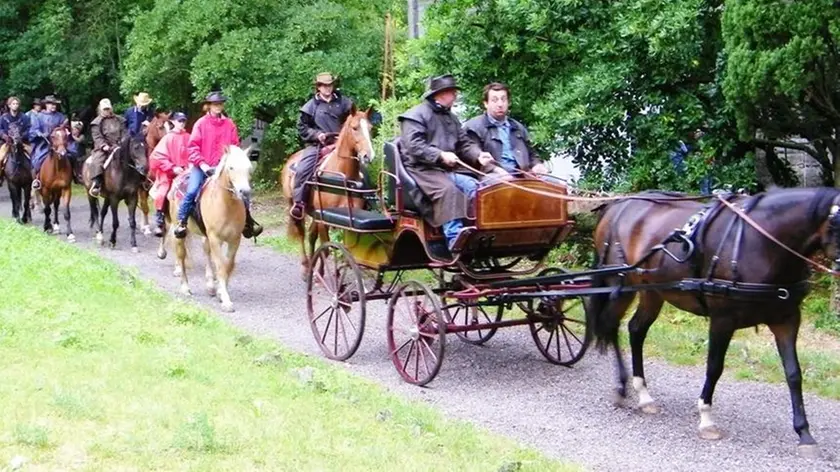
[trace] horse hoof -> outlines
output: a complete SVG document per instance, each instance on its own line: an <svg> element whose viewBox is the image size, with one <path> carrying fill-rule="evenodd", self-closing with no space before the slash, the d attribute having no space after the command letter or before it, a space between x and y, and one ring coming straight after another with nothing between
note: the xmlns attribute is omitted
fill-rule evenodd
<svg viewBox="0 0 840 472"><path fill-rule="evenodd" d="M723 432L716 426L713 425L701 428L700 428L698 433L700 438L706 440L720 440L723 436Z"/></svg>
<svg viewBox="0 0 840 472"><path fill-rule="evenodd" d="M103 239L103 234L99 232L97 232L95 236L95 240L101 242L105 239Z"/></svg>
<svg viewBox="0 0 840 472"><path fill-rule="evenodd" d="M72 234L71 234L67 236L67 241L71 243L74 243L76 240L75 236Z"/></svg>
<svg viewBox="0 0 840 472"><path fill-rule="evenodd" d="M625 397L620 394L619 392L615 391L612 393L612 397L611 401L614 407L619 408L624 408L625 406Z"/></svg>
<svg viewBox="0 0 840 472"><path fill-rule="evenodd" d="M215 297L217 293L216 288L215 286L207 286L206 289L208 296L213 297Z"/></svg>
<svg viewBox="0 0 840 472"><path fill-rule="evenodd" d="M181 294L187 296L193 295L192 294L190 288L187 286L181 286L180 291Z"/></svg>
<svg viewBox="0 0 840 472"><path fill-rule="evenodd" d="M139 253L139 248L135 246L131 248L131 252L135 254Z"/></svg>
<svg viewBox="0 0 840 472"><path fill-rule="evenodd" d="M818 459L820 456L820 452L819 447L815 444L801 444L797 446L797 451L800 456L807 459Z"/></svg>
<svg viewBox="0 0 840 472"><path fill-rule="evenodd" d="M167 251L165 250L159 250L157 253L157 257L162 260L166 259L167 255Z"/></svg>
<svg viewBox="0 0 840 472"><path fill-rule="evenodd" d="M641 405L639 407L640 411L645 414L650 415L654 415L659 413L660 412L660 408L654 403L647 403L649 404Z"/></svg>
<svg viewBox="0 0 840 472"><path fill-rule="evenodd" d="M225 312L229 313L234 312L234 308L232 303L222 303L221 306L222 311Z"/></svg>
<svg viewBox="0 0 840 472"><path fill-rule="evenodd" d="M148 225L147 225L142 228L143 235L148 236L152 234L151 227Z"/></svg>

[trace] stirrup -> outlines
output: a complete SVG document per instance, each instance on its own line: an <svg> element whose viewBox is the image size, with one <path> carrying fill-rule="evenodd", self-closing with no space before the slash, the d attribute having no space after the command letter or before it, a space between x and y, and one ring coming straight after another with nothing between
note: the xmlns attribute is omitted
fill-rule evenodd
<svg viewBox="0 0 840 472"><path fill-rule="evenodd" d="M301 202L296 202L292 207L289 212L290 212L291 217L297 220L302 220L305 215L305 204ZM296 210L298 210L299 215L296 215Z"/></svg>
<svg viewBox="0 0 840 472"><path fill-rule="evenodd" d="M186 223L182 222L179 222L177 227L174 230L174 236L178 239L182 239L186 237L187 233L187 227Z"/></svg>
<svg viewBox="0 0 840 472"><path fill-rule="evenodd" d="M95 198L100 196L100 190L99 185L95 184L90 188L89 193L90 196Z"/></svg>
<svg viewBox="0 0 840 472"><path fill-rule="evenodd" d="M35 190L39 190L41 187L41 183L40 179L37 178L33 180L32 185L32 189Z"/></svg>

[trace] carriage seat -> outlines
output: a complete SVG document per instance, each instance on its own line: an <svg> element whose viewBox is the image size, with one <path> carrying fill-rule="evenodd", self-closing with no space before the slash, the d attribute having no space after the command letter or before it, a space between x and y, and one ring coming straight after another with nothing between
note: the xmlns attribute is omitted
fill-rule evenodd
<svg viewBox="0 0 840 472"><path fill-rule="evenodd" d="M326 173L318 174L316 173L318 183L336 186L342 188L346 187L352 190L360 190L365 189L366 186L364 182L355 180L346 179L336 173Z"/></svg>
<svg viewBox="0 0 840 472"><path fill-rule="evenodd" d="M412 191L420 191L415 180L410 176L406 170L399 154L398 138L384 144L384 149L386 170L391 173L398 176L401 189L401 199L403 208L398 208L399 211L409 211L419 213L415 203L409 192ZM396 184L393 179L389 182L388 195L388 201L392 204L396 204Z"/></svg>
<svg viewBox="0 0 840 472"><path fill-rule="evenodd" d="M380 213L356 208L352 209L352 216L349 208L343 207L338 208L333 208L317 209L313 211L313 216L316 220L320 220L333 225L346 227L364 231L388 231L393 229L395 225L395 221Z"/></svg>

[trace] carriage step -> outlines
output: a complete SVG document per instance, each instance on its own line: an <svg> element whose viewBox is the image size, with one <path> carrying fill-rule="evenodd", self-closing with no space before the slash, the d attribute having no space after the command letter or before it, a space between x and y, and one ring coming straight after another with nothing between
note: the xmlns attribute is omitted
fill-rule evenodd
<svg viewBox="0 0 840 472"><path fill-rule="evenodd" d="M332 225L365 231L388 231L393 229L395 225L395 221L380 213L359 209L353 209L345 208L328 208L319 210L315 209L312 216L316 219Z"/></svg>

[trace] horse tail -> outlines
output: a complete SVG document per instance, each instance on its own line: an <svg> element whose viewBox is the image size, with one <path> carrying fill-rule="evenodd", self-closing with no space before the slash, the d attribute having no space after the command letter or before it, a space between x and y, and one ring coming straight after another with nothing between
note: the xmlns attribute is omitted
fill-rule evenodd
<svg viewBox="0 0 840 472"><path fill-rule="evenodd" d="M592 325L596 349L602 354L617 341L620 324L620 313L613 309L611 302L621 295L619 286L615 286L613 290L594 294L589 297L589 303L587 311L587 318ZM608 212L612 207L612 201L598 208L597 215L598 221L594 230L595 254L592 269L602 268L608 262L613 245L611 243L613 237L611 220L608 216ZM591 281L591 288L605 288L610 286L609 277L594 275ZM620 217L624 207L619 207L616 217ZM603 239L598 237L603 234Z"/></svg>

